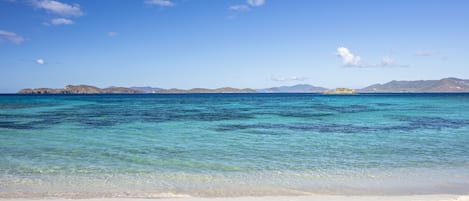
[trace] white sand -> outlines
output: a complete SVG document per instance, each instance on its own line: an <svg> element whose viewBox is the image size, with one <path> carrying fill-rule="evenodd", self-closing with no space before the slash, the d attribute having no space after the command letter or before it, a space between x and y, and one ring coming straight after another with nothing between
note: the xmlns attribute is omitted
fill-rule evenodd
<svg viewBox="0 0 469 201"><path fill-rule="evenodd" d="M399 196L345 196L323 195L315 195L313 196L279 196L251 197L235 197L213 198L195 198L191 197L187 198L170 198L154 199L132 198L106 198L84 199L76 199L82 201L469 201L469 195L421 195ZM41 201L73 201L74 199L55 198L45 199L1 199L0 197L0 201L24 201L28 200Z"/></svg>

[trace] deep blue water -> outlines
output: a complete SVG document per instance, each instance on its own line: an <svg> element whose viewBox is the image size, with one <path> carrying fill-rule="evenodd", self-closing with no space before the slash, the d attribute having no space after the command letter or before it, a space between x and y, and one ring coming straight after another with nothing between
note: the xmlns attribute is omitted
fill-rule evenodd
<svg viewBox="0 0 469 201"><path fill-rule="evenodd" d="M469 94L370 94L348 95L290 94L147 94L143 95L0 95L0 197L39 197L50 196L73 197L153 197L178 195L211 196L270 195L322 193L327 194L400 194L469 193Z"/></svg>

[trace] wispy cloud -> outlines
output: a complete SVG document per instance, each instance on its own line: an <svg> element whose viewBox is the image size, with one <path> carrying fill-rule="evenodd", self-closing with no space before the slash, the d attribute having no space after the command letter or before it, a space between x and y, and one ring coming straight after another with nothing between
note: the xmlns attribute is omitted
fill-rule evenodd
<svg viewBox="0 0 469 201"><path fill-rule="evenodd" d="M151 5L155 5L159 6L168 7L172 6L175 4L170 0L145 0L145 3Z"/></svg>
<svg viewBox="0 0 469 201"><path fill-rule="evenodd" d="M265 0L247 0L247 3L251 6L255 7L264 5L265 4Z"/></svg>
<svg viewBox="0 0 469 201"><path fill-rule="evenodd" d="M53 0L32 0L32 5L37 8L45 10L48 12L62 16L72 16L76 17L84 15L80 8L80 4L74 4L72 5Z"/></svg>
<svg viewBox="0 0 469 201"><path fill-rule="evenodd" d="M289 76L291 77L276 77L272 76L271 79L273 81L281 82L292 81L304 81L308 79L307 77Z"/></svg>
<svg viewBox="0 0 469 201"><path fill-rule="evenodd" d="M246 5L235 5L228 7L229 10L238 11L249 11L250 9L250 7Z"/></svg>
<svg viewBox="0 0 469 201"><path fill-rule="evenodd" d="M246 4L241 4L229 6L228 9L234 11L247 11L251 10L252 7L259 7L265 4L265 0L246 0Z"/></svg>
<svg viewBox="0 0 469 201"><path fill-rule="evenodd" d="M106 34L110 37L114 37L120 35L116 32L109 32Z"/></svg>
<svg viewBox="0 0 469 201"><path fill-rule="evenodd" d="M434 50L417 50L415 53L416 56L434 56L439 54L439 52Z"/></svg>
<svg viewBox="0 0 469 201"><path fill-rule="evenodd" d="M351 52L348 48L343 47L339 47L336 51L336 55L340 57L342 60L342 64L346 66L360 66L360 64L361 58L358 56L356 56L353 54Z"/></svg>
<svg viewBox="0 0 469 201"><path fill-rule="evenodd" d="M357 56L352 53L348 48L343 47L339 47L336 51L336 55L342 59L342 62L343 66L347 67L366 68L371 68L390 67L388 68L397 67L409 67L409 65L406 65L398 64L395 59L388 56L384 56L381 60L381 62L377 64L371 64L362 62L361 56Z"/></svg>
<svg viewBox="0 0 469 201"><path fill-rule="evenodd" d="M79 17L83 15L85 15L84 14L81 9L79 4L69 4L54 0L30 0L32 6L38 9L44 10L48 13L50 13L56 15L56 17L47 21L43 23L43 25L48 26L52 26L69 25L74 24L74 21L69 18L74 17Z"/></svg>
<svg viewBox="0 0 469 201"><path fill-rule="evenodd" d="M6 31L2 30L0 30L0 42L2 42L4 40L17 44L22 44L20 43L24 42L24 38L13 32Z"/></svg>
<svg viewBox="0 0 469 201"><path fill-rule="evenodd" d="M35 61L37 63L35 64L41 65L45 64L45 61L42 59L40 58Z"/></svg>
<svg viewBox="0 0 469 201"><path fill-rule="evenodd" d="M63 25L70 25L75 23L72 20L64 18L56 18L51 20L49 20L51 21L43 24L48 25L52 25L56 26Z"/></svg>

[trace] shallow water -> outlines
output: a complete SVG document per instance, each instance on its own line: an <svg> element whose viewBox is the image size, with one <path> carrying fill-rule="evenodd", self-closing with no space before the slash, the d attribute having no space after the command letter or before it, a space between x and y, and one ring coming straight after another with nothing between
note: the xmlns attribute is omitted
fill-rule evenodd
<svg viewBox="0 0 469 201"><path fill-rule="evenodd" d="M469 193L469 94L375 94L342 96L311 94L148 94L137 95L0 95L0 197L154 197L183 195L200 196L287 195L299 195L315 193L330 194L402 194Z"/></svg>

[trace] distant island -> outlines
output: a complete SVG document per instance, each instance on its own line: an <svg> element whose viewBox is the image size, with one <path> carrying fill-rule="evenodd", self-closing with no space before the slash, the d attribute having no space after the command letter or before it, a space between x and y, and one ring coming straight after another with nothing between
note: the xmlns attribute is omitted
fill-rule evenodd
<svg viewBox="0 0 469 201"><path fill-rule="evenodd" d="M256 92L261 93L321 93L329 89L327 89L327 88L315 86L307 84L299 84L297 85L289 86L271 87L273 88L260 89L256 90Z"/></svg>
<svg viewBox="0 0 469 201"><path fill-rule="evenodd" d="M245 88L241 89L228 87L213 89L202 88L182 89L173 88L168 89L149 87L114 87L100 88L89 85L68 85L61 89L47 88L30 88L22 89L17 93L22 94L135 94L156 93L160 93L164 94L169 93L313 93L336 94L372 93L446 93L451 92L455 93L460 92L469 92L469 80L465 79L451 78L445 78L438 80L399 81L393 81L383 84L376 84L360 89L339 88L332 90L322 87L315 86L307 84L301 84L290 86L284 86L261 89L257 89Z"/></svg>
<svg viewBox="0 0 469 201"><path fill-rule="evenodd" d="M383 84L375 84L358 90L358 92L363 93L377 93L375 92L384 93L427 93L450 92L469 92L469 80L465 79L451 78L446 78L438 80L429 80L407 81L393 81Z"/></svg>
<svg viewBox="0 0 469 201"><path fill-rule="evenodd" d="M68 85L61 89L45 88L39 88L31 89L29 88L20 90L18 93L23 94L96 94L117 93L131 94L134 93L140 93L140 91L134 89L122 87L110 87L102 89L94 86L88 85Z"/></svg>
<svg viewBox="0 0 469 201"><path fill-rule="evenodd" d="M61 89L43 88L39 88L31 89L29 88L20 90L18 93L21 94L132 94L155 93L251 93L256 92L256 90L245 88L247 89L240 89L228 87L214 89L196 88L190 89L188 90L172 88L173 89L166 89L147 87L132 87L128 88L124 87L110 87L102 89L94 86L88 85L68 85Z"/></svg>

